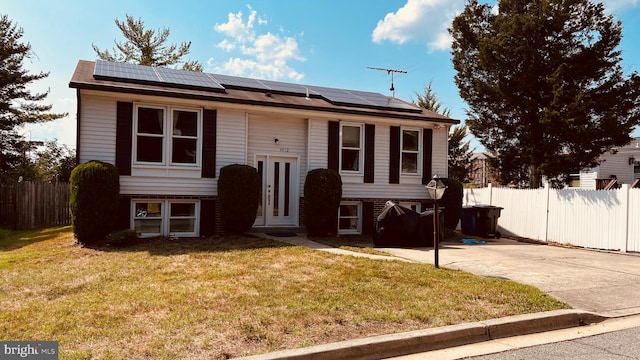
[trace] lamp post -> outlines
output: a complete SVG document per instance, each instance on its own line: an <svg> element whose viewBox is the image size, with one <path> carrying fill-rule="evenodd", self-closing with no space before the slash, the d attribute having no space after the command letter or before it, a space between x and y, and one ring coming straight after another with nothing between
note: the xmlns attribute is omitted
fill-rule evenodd
<svg viewBox="0 0 640 360"><path fill-rule="evenodd" d="M434 262L436 268L439 268L439 263L438 252L439 248L438 237L438 202L442 197L444 193L447 188L443 182L439 179L437 173L430 182L426 186L427 189L430 196L434 201L434 217L433 215L434 222L433 226L434 230L434 251L435 257Z"/></svg>

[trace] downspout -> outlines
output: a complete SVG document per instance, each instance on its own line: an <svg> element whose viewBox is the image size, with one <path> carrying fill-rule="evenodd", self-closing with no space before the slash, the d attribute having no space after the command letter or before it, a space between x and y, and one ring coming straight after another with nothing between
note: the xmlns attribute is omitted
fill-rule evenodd
<svg viewBox="0 0 640 360"><path fill-rule="evenodd" d="M77 102L76 119L76 162L75 166L79 165L80 157L80 142L81 114L81 98L80 91L79 87L76 91Z"/></svg>
<svg viewBox="0 0 640 360"><path fill-rule="evenodd" d="M244 158L245 164L248 164L248 150L249 130L249 113L245 111L245 134L244 153Z"/></svg>

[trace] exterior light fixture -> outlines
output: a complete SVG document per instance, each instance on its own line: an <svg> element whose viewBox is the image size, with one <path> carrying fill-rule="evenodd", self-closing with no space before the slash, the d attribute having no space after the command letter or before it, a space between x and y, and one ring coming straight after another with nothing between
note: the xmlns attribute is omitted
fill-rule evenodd
<svg viewBox="0 0 640 360"><path fill-rule="evenodd" d="M438 237L438 230L439 224L438 217L438 202L444 194L447 187L439 178L437 173L430 182L426 185L426 189L427 189L430 196L434 201L434 213L433 217L434 221L433 225L434 233L434 251L435 257L434 262L436 268L439 268L439 256L438 252L439 248Z"/></svg>

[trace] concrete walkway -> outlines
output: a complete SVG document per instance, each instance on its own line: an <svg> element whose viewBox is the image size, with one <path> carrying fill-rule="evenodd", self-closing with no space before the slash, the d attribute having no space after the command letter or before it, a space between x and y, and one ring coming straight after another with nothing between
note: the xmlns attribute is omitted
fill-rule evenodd
<svg viewBox="0 0 640 360"><path fill-rule="evenodd" d="M471 245L444 242L439 251L439 266L448 268L461 270L483 276L502 278L534 286L567 303L574 308L607 316L620 316L640 314L640 256L633 254L627 254L526 243L502 238L498 240L487 240L485 245ZM434 252L432 248L416 249L385 248L381 249L401 258L434 264Z"/></svg>
<svg viewBox="0 0 640 360"><path fill-rule="evenodd" d="M633 254L623 254L536 244L520 242L503 238L498 240L485 240L485 244L469 245L461 243L444 242L439 249L439 267L461 270L484 276L501 278L532 285L569 304L575 309L522 315L485 321L354 340L259 355L246 358L256 360L279 359L366 359L394 357L449 348L521 335L552 331L600 322L613 318L640 314L640 256ZM361 256L384 260L398 260L434 264L434 252L432 248L377 248L393 256L372 255L337 249L311 241L303 235L289 238L277 238L262 234L264 237L341 255ZM634 324L640 325L640 317L633 317Z"/></svg>

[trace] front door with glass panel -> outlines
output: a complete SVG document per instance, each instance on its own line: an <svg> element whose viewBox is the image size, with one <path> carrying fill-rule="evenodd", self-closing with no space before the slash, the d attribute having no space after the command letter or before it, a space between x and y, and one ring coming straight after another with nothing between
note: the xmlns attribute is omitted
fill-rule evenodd
<svg viewBox="0 0 640 360"><path fill-rule="evenodd" d="M297 158L292 157L270 156L256 156L256 167L258 171L262 185L260 201L255 225L260 226L297 226L298 222L298 164Z"/></svg>

